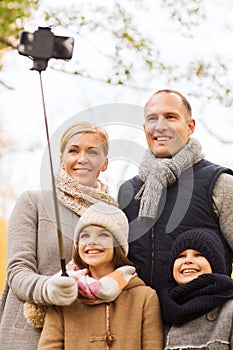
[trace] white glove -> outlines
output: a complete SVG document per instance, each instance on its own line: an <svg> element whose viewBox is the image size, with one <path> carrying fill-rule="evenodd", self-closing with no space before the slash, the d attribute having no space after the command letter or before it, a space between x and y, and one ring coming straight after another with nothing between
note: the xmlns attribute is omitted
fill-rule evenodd
<svg viewBox="0 0 233 350"><path fill-rule="evenodd" d="M78 290L77 283L75 279L76 278L61 276L61 272L59 272L48 279L45 283L43 287L43 296L46 302L50 304L58 305L60 306L69 305L76 300L78 295Z"/></svg>

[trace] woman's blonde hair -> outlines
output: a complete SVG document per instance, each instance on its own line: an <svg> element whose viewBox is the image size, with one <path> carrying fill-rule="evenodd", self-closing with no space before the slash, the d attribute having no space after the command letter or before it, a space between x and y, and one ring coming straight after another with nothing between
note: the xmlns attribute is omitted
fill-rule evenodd
<svg viewBox="0 0 233 350"><path fill-rule="evenodd" d="M109 150L109 137L106 131L102 129L103 128L91 124L87 122L78 122L69 127L64 133L61 139L60 147L60 151L62 155L70 138L79 133L92 133L98 135L103 143L103 146L104 154L107 155Z"/></svg>

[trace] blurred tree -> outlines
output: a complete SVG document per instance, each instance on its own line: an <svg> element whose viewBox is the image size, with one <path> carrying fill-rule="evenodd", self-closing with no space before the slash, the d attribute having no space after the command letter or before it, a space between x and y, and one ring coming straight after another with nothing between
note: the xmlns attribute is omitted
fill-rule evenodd
<svg viewBox="0 0 233 350"><path fill-rule="evenodd" d="M6 277L6 273L7 255L7 224L5 220L4 219L0 219L0 246L1 250L0 259L0 267L1 265L0 274L0 296L2 291Z"/></svg>
<svg viewBox="0 0 233 350"><path fill-rule="evenodd" d="M187 2L187 0L178 0L180 1L172 0L162 0L162 6L165 8L169 8L170 18L179 24L182 30L183 34L188 36L192 36L191 31L193 27L199 26L202 21L206 20L204 4L204 0L192 0Z"/></svg>
<svg viewBox="0 0 233 350"><path fill-rule="evenodd" d="M160 13L164 15L166 22L163 26L171 36L175 33L177 39L186 38L191 43L198 31L208 20L207 8L208 0L160 0L155 4L149 0L139 1L140 0L88 1L83 0L50 2L49 4L42 0L6 0L0 2L0 49L15 48L19 32L23 27L25 20L30 17L33 9L39 8L39 17L44 19L45 23L55 29L66 29L76 37L78 43L85 43L85 56L79 50L77 59L73 59L73 66L66 67L65 62L56 61L51 68L116 85L125 85L141 90L153 90L159 78L159 85L168 86L178 84L184 84L187 95L194 96L205 102L211 99L216 99L224 106L229 107L233 106L233 84L230 78L229 69L232 65L232 57L226 57L217 52L210 54L207 59L205 54L201 55L201 47L197 48L199 54L184 61L177 51L176 57L170 57L170 50L173 44L170 38L165 48L161 46L157 39L161 31L161 24L158 20ZM222 2L218 1L213 5L222 7ZM233 30L230 24L226 24L229 31ZM146 30L142 29L147 22ZM87 51L91 58L87 59Z"/></svg>
<svg viewBox="0 0 233 350"><path fill-rule="evenodd" d="M29 18L32 14L32 9L36 9L39 1L37 0L1 0L0 3L0 50L2 50L11 47L16 49L19 31L23 30L25 19Z"/></svg>
<svg viewBox="0 0 233 350"><path fill-rule="evenodd" d="M9 203L9 199L14 199L14 192L12 188L11 184L9 180L11 175L6 171L2 157L4 150L8 147L12 145L11 141L7 136L7 134L0 125L0 179L1 177L0 186L0 253L0 295L4 284L6 274L6 270L7 252L6 247L7 243L7 223L5 219L7 211L8 211L7 207Z"/></svg>
<svg viewBox="0 0 233 350"><path fill-rule="evenodd" d="M19 33L23 29L26 18L27 20L32 14L32 10L36 9L39 1L37 0L1 0L0 3L0 54L1 56L6 49L16 49L18 41ZM1 60L0 62L0 68L1 66Z"/></svg>
<svg viewBox="0 0 233 350"><path fill-rule="evenodd" d="M32 14L33 10L37 9L38 0L1 0L0 3L0 69L2 68L2 64L1 60L2 56L6 50L12 49L16 49L18 44L19 32L23 30L25 22ZM12 189L9 183L9 174L5 174L2 163L2 153L5 149L11 145L11 141L7 137L0 123L0 173L1 177L0 192L0 200L1 204L0 211L0 218L4 217L5 210L4 205L6 197L10 198L13 196ZM4 87L8 89L12 89L4 80L0 80L0 84Z"/></svg>
<svg viewBox="0 0 233 350"><path fill-rule="evenodd" d="M7 256L6 249L6 242L7 232L6 234L7 229L7 225L5 221L1 219L0 220L0 245L1 249L0 260L0 267L1 265L0 274L0 295L5 281L6 273L6 254Z"/></svg>
<svg viewBox="0 0 233 350"><path fill-rule="evenodd" d="M8 173L5 168L3 158L4 151L6 151L11 145L12 147L12 142L8 136L7 137L7 132L0 125L0 179L1 177L0 186L0 220L4 218L7 211L7 199L14 199L14 193L11 184L10 185L11 174Z"/></svg>
<svg viewBox="0 0 233 350"><path fill-rule="evenodd" d="M78 58L73 60L73 70L69 67L69 72L64 63L59 61L52 65L54 69L91 78L111 84L117 84L129 86L136 89L152 91L157 84L165 86L170 86L176 84L184 84L187 94L196 97L205 102L211 99L216 99L224 106L229 107L233 106L233 85L229 70L232 65L232 58L220 54L217 50L206 57L204 52L202 56L201 47L197 47L198 53L187 59L184 55L189 56L189 51L181 52L177 51L175 56L171 55L173 43L174 32L178 41L192 42L198 31L208 20L207 11L207 0L161 0L156 3L159 12L164 13L167 20L167 31L170 36L166 46L161 47L160 43L157 39L161 31L161 23L156 24L156 18L159 18L155 7L151 8L150 0L138 1L128 0L124 1L116 0L108 2L82 1L72 2L70 8L67 3L63 6L59 5L44 9L44 17L48 24L55 28L65 28L76 37L80 47L85 41L86 49L90 54L91 59L83 58L82 53L78 51ZM149 21L145 31L140 23ZM221 7L222 3L217 1L215 5ZM233 30L232 26L229 30Z"/></svg>

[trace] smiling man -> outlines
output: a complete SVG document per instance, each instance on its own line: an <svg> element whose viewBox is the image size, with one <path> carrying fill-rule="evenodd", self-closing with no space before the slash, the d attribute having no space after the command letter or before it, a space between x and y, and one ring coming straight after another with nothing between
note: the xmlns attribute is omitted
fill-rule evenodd
<svg viewBox="0 0 233 350"><path fill-rule="evenodd" d="M195 121L192 116L192 109L186 98L179 91L166 89L155 92L145 106L144 119L144 130L149 148L146 152L143 160L139 167L139 174L126 182L120 187L118 199L120 207L124 210L130 222L129 249L129 259L135 263L139 276L149 285L156 289L158 293L164 288L172 285L168 272L168 266L170 250L174 240L181 232L190 228L209 227L221 238L225 249L225 257L228 269L227 273L230 275L232 268L233 235L232 231L233 223L233 171L210 162L204 158L199 141L191 136L195 129Z"/></svg>
<svg viewBox="0 0 233 350"><path fill-rule="evenodd" d="M189 136L193 133L195 126L195 122L191 115L191 108L189 104L183 102L182 96L175 93L170 93L163 92L154 94L145 107L145 117L144 128L148 145L152 152L158 157L164 158L165 157L170 157L175 154L188 142Z"/></svg>

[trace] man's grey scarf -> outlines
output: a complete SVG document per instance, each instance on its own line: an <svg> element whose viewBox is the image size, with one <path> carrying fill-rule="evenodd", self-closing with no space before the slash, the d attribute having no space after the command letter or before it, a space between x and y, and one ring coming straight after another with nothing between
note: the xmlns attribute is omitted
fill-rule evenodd
<svg viewBox="0 0 233 350"><path fill-rule="evenodd" d="M170 158L158 158L149 150L146 151L144 158L139 168L139 177L144 183L134 198L140 201L139 218L145 217L154 219L157 215L158 207L162 194L163 189L175 183L183 171L187 169L204 158L204 156L201 152L201 146L198 140L190 138L187 144L176 154Z"/></svg>

